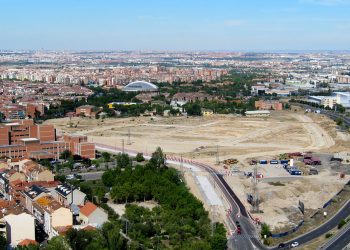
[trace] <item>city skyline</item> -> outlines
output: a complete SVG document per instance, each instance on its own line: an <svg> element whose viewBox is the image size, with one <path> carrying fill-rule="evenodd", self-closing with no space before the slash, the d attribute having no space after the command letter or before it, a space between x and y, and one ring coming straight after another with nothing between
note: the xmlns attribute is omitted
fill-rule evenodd
<svg viewBox="0 0 350 250"><path fill-rule="evenodd" d="M223 51L297 51L348 50L350 42L350 18L347 14L350 8L350 0L318 0L258 1L254 0L244 3L237 1L220 1L220 5L213 1L178 1L164 2L156 0L144 2L136 0L126 2L118 1L114 2L110 1L76 1L72 3L68 1L50 2L43 1L29 2L21 0L2 1L3 8L12 11L4 11L0 17L0 32L5 35L0 36L0 50L22 50L26 49L65 50L174 50L189 51L200 50Z"/></svg>

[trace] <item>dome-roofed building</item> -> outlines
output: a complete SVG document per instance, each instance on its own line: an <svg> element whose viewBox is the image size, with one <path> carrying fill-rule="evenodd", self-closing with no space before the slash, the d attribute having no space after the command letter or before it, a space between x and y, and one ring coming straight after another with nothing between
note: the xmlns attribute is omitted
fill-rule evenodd
<svg viewBox="0 0 350 250"><path fill-rule="evenodd" d="M155 85L149 82L143 81L136 81L128 84L124 87L123 88L122 90L128 92L156 92L158 91L158 87Z"/></svg>

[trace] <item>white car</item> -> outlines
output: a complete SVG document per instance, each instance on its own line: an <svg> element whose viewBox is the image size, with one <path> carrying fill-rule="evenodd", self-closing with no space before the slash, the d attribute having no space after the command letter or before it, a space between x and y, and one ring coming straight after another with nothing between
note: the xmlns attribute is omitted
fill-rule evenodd
<svg viewBox="0 0 350 250"><path fill-rule="evenodd" d="M294 242L290 245L294 248L296 247L300 245L299 244L298 242Z"/></svg>

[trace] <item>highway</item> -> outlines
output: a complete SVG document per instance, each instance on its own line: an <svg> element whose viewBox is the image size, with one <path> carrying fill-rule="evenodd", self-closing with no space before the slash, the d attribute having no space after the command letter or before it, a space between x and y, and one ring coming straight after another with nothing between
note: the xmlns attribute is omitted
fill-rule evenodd
<svg viewBox="0 0 350 250"><path fill-rule="evenodd" d="M341 250L345 248L349 243L350 239L350 224L346 224L338 233L339 234L334 235L331 239L319 248L319 250Z"/></svg>
<svg viewBox="0 0 350 250"><path fill-rule="evenodd" d="M312 240L325 234L334 228L338 226L339 222L343 219L347 218L350 214L350 201L348 201L338 213L325 223L311 231L294 239L287 242L286 241L286 245L290 245L291 243L295 241L299 242L300 245L307 243ZM329 250L333 250L333 248L329 248ZM348 238L348 241L350 241L350 238ZM272 248L275 249L279 249L277 248Z"/></svg>
<svg viewBox="0 0 350 250"><path fill-rule="evenodd" d="M320 113L325 115L329 117L331 119L335 121L338 118L340 118L344 120L344 125L349 126L350 126L350 117L348 117L338 112L317 108L314 107L306 104L294 103L291 104L299 106L305 109L311 109L312 111L319 110L320 110Z"/></svg>

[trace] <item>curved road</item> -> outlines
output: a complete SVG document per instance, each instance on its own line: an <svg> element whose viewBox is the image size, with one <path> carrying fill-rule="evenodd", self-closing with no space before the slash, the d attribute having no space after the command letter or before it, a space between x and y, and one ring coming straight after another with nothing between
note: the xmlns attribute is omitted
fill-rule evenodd
<svg viewBox="0 0 350 250"><path fill-rule="evenodd" d="M171 164L180 165L184 163L194 167L198 167L204 170L210 174L215 182L215 184L219 187L229 203L232 209L229 215L230 225L230 229L234 231L236 230L236 221L238 221L242 228L242 235L237 235L236 233L232 235L229 241L229 246L231 249L248 250L261 249L265 249L261 243L256 233L256 230L244 206L226 182L221 174L220 174L210 166L206 164L192 161L184 159L173 157L169 158L168 156L167 162ZM115 153L123 152L123 149L106 145L95 143L97 150L107 151ZM132 150L124 150L124 152L132 156L136 156L137 152ZM147 155L143 155L147 160L151 157Z"/></svg>
<svg viewBox="0 0 350 250"><path fill-rule="evenodd" d="M242 234L238 235L234 232L229 241L229 247L233 249L246 250L262 249L263 250L276 250L281 248L276 247L268 248L262 244L257 233L255 226L249 213L238 197L236 195L220 173L219 173L209 165L202 163L183 159L172 157L166 161L171 164L180 165L184 163L194 167L198 167L208 172L212 177L218 187L219 187L229 203L232 209L229 215L230 225L231 230L236 231L236 222L238 221L242 229ZM289 246L292 242L297 241L301 245L306 243L326 233L337 226L340 220L347 218L350 214L350 200L335 216L319 227L305 234L286 242L286 246ZM118 153L122 152L122 149L106 145L95 143L97 150L108 151L114 153ZM137 152L129 149L124 151L126 153L132 156L136 156ZM151 156L144 155L147 160Z"/></svg>

